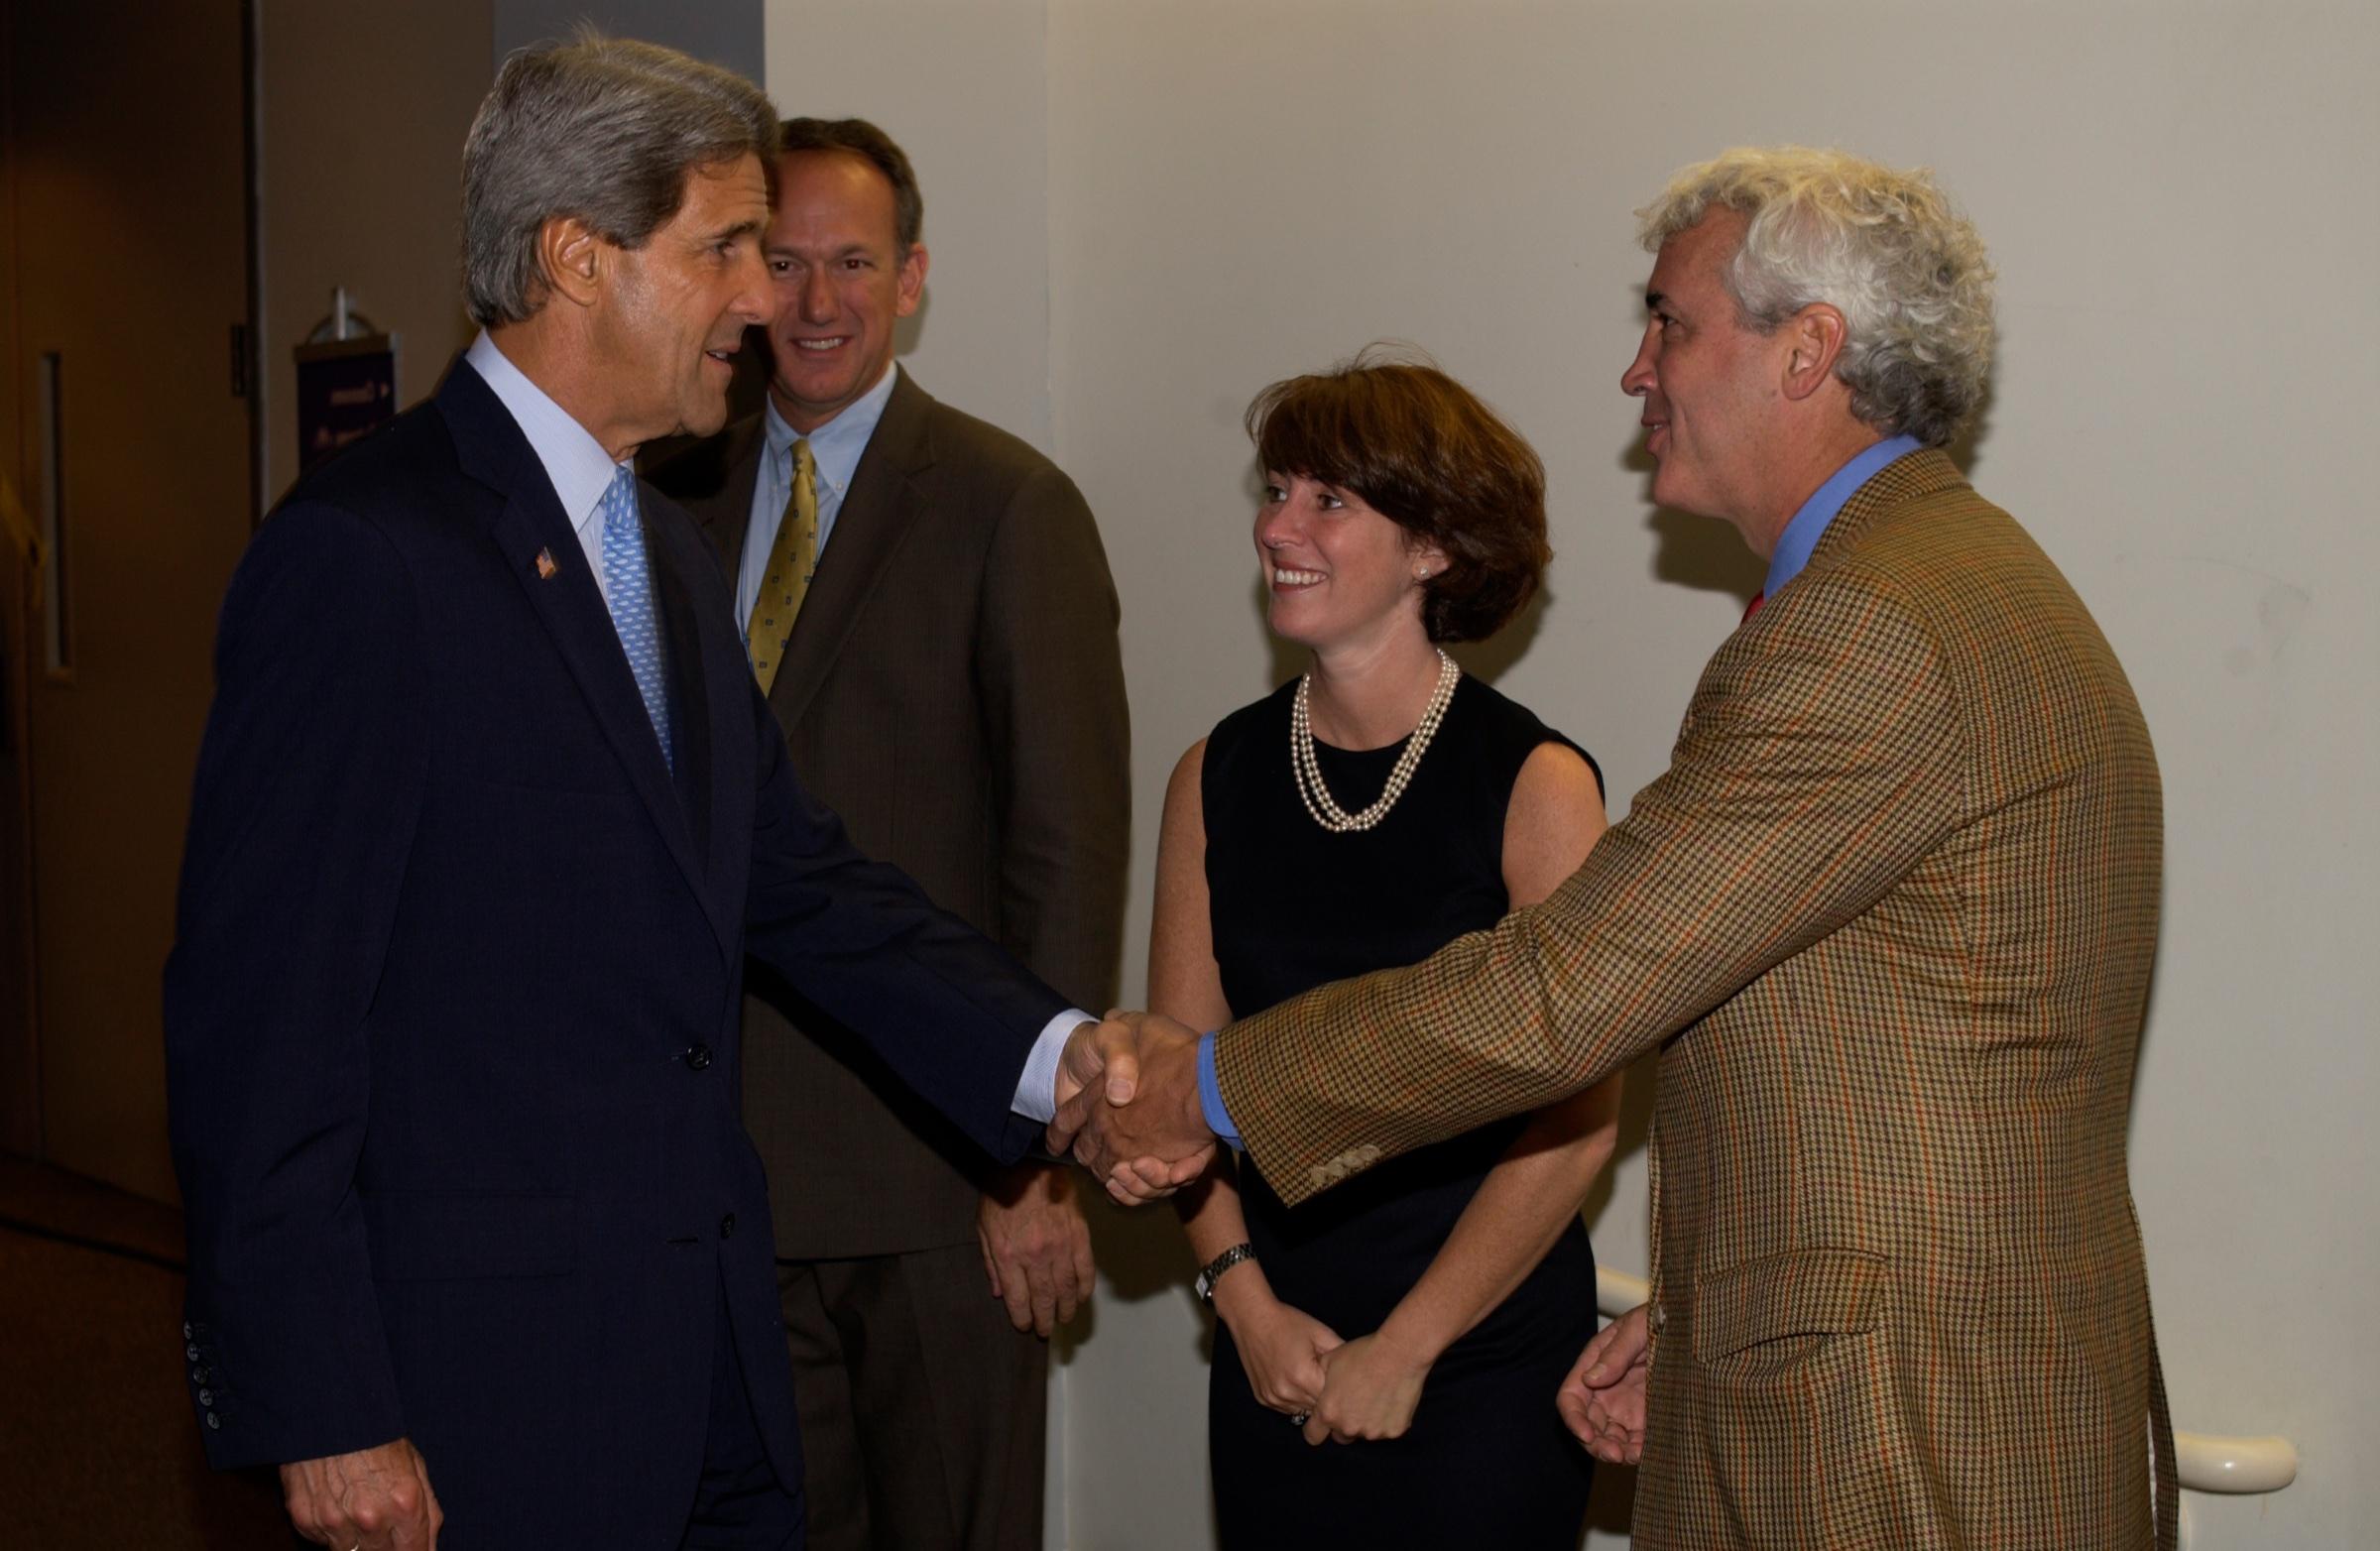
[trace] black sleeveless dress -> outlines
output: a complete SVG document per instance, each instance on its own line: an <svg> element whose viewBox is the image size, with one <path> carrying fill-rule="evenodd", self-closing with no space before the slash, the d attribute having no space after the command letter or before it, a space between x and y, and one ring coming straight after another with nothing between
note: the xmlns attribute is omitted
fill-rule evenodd
<svg viewBox="0 0 2380 1551"><path fill-rule="evenodd" d="M1465 676L1402 797L1373 830L1345 834L1326 832L1303 807L1290 766L1289 725L1295 681L1225 719L1210 736L1201 770L1213 947L1233 1014L1247 1015L1323 983L1421 960L1458 935L1491 925L1508 911L1501 856L1508 798L1523 763L1545 741L1569 742L1488 685ZM1210 1442L1222 1545L1227 1548L1418 1547L1576 1548L1583 1524L1593 1461L1561 1426L1555 1390L1596 1327L1595 1263L1584 1226L1575 1219L1536 1270L1432 1368L1409 1431L1399 1439L1308 1447L1296 1425L1256 1401L1228 1329L1218 1324L1210 1384ZM1480 1185L1526 1125L1514 1118L1388 1161L1290 1211L1244 1156L1238 1178L1250 1241L1277 1295L1349 1339L1375 1331L1432 1260ZM1358 753L1317 746L1327 787L1342 808L1357 812L1378 797L1404 745Z"/></svg>

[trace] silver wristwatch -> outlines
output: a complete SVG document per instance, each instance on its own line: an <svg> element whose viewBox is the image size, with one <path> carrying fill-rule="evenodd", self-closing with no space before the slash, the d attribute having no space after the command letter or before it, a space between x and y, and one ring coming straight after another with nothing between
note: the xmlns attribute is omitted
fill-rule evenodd
<svg viewBox="0 0 2380 1551"><path fill-rule="evenodd" d="M1256 1256L1251 1243L1243 1242L1225 1250L1199 1271L1194 1281L1195 1291L1202 1301L1212 1305L1216 1283L1228 1270L1244 1261L1253 1260Z"/></svg>

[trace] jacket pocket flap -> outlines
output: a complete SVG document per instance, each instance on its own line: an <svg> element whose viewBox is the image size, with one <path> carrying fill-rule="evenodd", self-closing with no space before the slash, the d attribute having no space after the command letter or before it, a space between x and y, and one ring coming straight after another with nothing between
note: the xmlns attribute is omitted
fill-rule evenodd
<svg viewBox="0 0 2380 1551"><path fill-rule="evenodd" d="M562 1194L497 1194L392 1193L360 1197L375 1278L385 1280L536 1276L568 1273L578 1262L574 1197Z"/></svg>
<svg viewBox="0 0 2380 1551"><path fill-rule="evenodd" d="M1810 1249L1755 1258L1706 1276L1697 1285L1692 1319L1694 1356L1703 1364L1755 1345L1790 1337L1856 1333L1874 1328L1879 1292L1887 1277L1889 1261L1881 1255L1851 1250Z"/></svg>

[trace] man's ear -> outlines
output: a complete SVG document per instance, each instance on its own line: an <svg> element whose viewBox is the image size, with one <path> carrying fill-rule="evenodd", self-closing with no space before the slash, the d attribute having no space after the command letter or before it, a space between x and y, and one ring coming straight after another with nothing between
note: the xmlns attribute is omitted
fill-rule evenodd
<svg viewBox="0 0 2380 1551"><path fill-rule="evenodd" d="M1790 346L1782 387L1785 397L1796 402L1808 398L1831 381L1848 332L1842 312L1830 303L1814 302L1801 309L1782 326Z"/></svg>
<svg viewBox="0 0 2380 1551"><path fill-rule="evenodd" d="M920 242L911 246L898 268L896 279L896 317L908 317L915 312L929 267L930 257L924 244Z"/></svg>
<svg viewBox="0 0 2380 1551"><path fill-rule="evenodd" d="M537 236L537 253L541 275L550 295L583 306L593 305L600 293L603 266L608 262L612 247L577 216L555 216L544 221Z"/></svg>

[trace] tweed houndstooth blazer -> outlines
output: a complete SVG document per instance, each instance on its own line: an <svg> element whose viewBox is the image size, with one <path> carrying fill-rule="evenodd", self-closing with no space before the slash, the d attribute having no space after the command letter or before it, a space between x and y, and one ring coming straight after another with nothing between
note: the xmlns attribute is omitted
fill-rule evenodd
<svg viewBox="0 0 2380 1551"><path fill-rule="evenodd" d="M2127 678L2083 605L2025 532L1930 450L1880 470L1841 511L1806 568L1714 656L1690 704L1670 767L1553 897L1411 968L1325 988L1223 1030L1216 1053L1226 1103L1264 1173L1294 1202L1388 1155L1577 1091L1651 1049L1661 1050L1652 1155L1654 1350L1633 1543L1654 1548L1901 1547L2044 1551L2150 1546L2172 1533L2167 1428L2126 1159L2128 1100L2158 925L2162 790L2148 734Z"/></svg>

